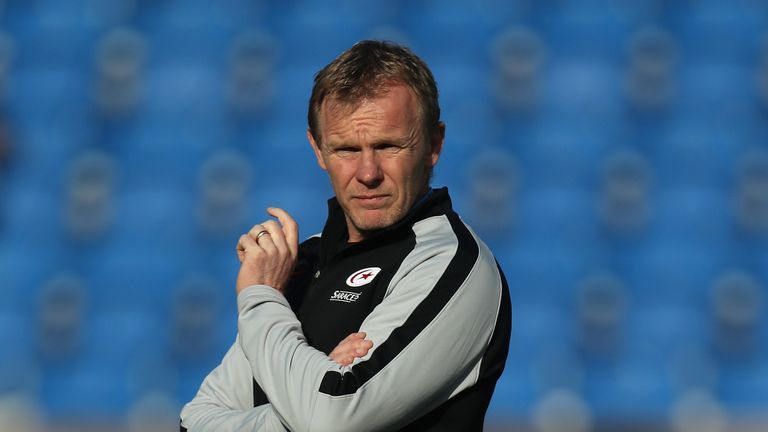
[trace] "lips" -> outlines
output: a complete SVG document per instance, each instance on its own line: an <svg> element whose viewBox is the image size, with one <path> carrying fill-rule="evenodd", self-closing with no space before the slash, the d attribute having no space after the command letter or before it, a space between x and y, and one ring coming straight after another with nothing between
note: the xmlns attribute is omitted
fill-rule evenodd
<svg viewBox="0 0 768 432"><path fill-rule="evenodd" d="M388 195L378 194L380 195L363 195L353 196L353 200L361 206L365 208L378 208L382 206L388 197Z"/></svg>

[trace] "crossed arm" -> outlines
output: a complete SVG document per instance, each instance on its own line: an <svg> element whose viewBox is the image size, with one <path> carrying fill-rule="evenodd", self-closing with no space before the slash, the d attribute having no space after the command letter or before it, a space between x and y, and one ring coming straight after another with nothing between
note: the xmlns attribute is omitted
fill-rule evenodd
<svg viewBox="0 0 768 432"><path fill-rule="evenodd" d="M182 412L183 426L187 425L189 430L212 431L273 430L278 431L285 430L271 404L253 407L252 371L240 344L239 335L225 355L222 361L205 379L194 399L185 406ZM342 367L351 364L353 359L364 356L372 345L371 341L365 339L365 333L359 332L348 335L328 356Z"/></svg>
<svg viewBox="0 0 768 432"><path fill-rule="evenodd" d="M495 267L475 264L467 278L459 281L454 294L436 312L421 307L433 293L437 278L445 273L456 252L454 245L437 248L429 260L417 261L397 274L385 299L366 319L361 327L375 347L351 364L343 365L308 345L301 331L301 326L281 292L280 261L273 261L269 272L252 270L249 263L273 252L291 257L291 236L289 224L279 212L275 212L282 225L264 223L240 240L238 251L243 264L238 279L239 336L219 367L207 377L197 396L182 410L182 425L192 430L376 430L402 427L476 382L483 352L490 339L498 308L498 299L493 298L496 290L480 295L467 287L500 285ZM251 376L255 378L270 400L270 404L252 408ZM357 355L353 344L363 340L358 336L351 339L338 353L347 360ZM257 244L262 250L254 250L252 241L263 229L268 231ZM265 282L253 283L254 278L263 277ZM263 248L264 239L269 238L272 242Z"/></svg>

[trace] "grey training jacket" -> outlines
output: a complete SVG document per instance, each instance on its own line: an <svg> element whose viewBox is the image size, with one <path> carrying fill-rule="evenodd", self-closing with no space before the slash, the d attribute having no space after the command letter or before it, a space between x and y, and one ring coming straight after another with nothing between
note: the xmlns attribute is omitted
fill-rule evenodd
<svg viewBox="0 0 768 432"><path fill-rule="evenodd" d="M193 400L181 412L182 431L380 431L399 430L480 431L495 384L503 369L508 350L511 312L506 280L489 249L453 212L446 188L431 191L403 220L361 243L347 244L344 216L336 200L329 200L329 217L322 234L302 243L297 271L284 295L270 287L257 285L246 288L238 295L238 336L220 364L205 379ZM337 343L353 331L364 331L374 345L366 356L343 368L327 357Z"/></svg>

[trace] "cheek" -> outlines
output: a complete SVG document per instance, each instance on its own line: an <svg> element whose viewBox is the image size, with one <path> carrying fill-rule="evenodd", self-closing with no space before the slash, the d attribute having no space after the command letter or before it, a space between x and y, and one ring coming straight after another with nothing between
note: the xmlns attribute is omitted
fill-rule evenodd
<svg viewBox="0 0 768 432"><path fill-rule="evenodd" d="M412 159L407 159L403 160L391 159L383 168L385 176L389 177L394 181L404 186L406 184L418 178L424 170L420 163Z"/></svg>
<svg viewBox="0 0 768 432"><path fill-rule="evenodd" d="M411 161L411 162L403 175L408 178L410 182L418 182L422 181L429 169L429 161L423 158L419 158Z"/></svg>
<svg viewBox="0 0 768 432"><path fill-rule="evenodd" d="M354 176L355 173L353 164L346 163L346 161L328 161L326 164L328 168L327 172L335 188L336 187L342 187L342 188L348 184Z"/></svg>

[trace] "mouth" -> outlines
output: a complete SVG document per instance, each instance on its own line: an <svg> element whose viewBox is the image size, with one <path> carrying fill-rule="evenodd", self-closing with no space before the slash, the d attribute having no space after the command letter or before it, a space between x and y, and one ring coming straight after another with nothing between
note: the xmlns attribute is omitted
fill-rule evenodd
<svg viewBox="0 0 768 432"><path fill-rule="evenodd" d="M385 201L388 197L388 195L381 194L370 195L356 195L351 198L360 205L365 208L377 208L381 206Z"/></svg>

